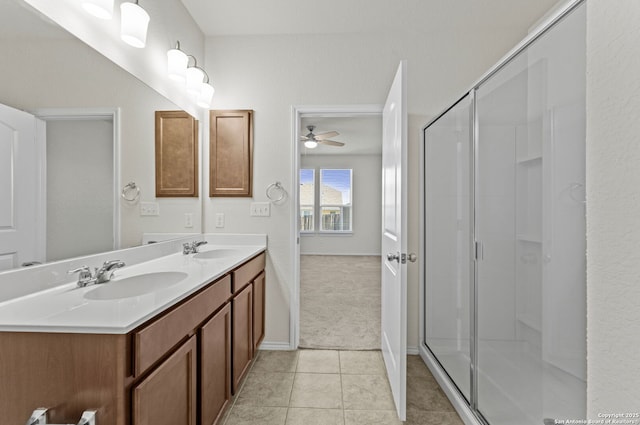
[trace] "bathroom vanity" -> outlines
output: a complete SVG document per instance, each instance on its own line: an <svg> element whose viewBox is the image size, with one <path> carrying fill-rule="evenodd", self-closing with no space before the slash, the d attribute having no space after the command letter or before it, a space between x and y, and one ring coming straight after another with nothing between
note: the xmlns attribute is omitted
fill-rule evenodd
<svg viewBox="0 0 640 425"><path fill-rule="evenodd" d="M218 423L234 392L240 384L264 336L265 270L265 245L232 247L203 246L200 253L186 255L175 253L118 270L112 282L80 288L72 282L0 304L0 409L3 423L24 423L35 408L49 407L49 423L75 423L85 409L97 410L97 423L101 425L210 425ZM133 289L142 285L147 289Z"/></svg>

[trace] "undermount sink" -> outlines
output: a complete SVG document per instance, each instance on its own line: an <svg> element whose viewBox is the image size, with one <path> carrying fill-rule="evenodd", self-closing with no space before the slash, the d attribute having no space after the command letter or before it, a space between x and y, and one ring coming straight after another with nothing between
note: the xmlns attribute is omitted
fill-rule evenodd
<svg viewBox="0 0 640 425"><path fill-rule="evenodd" d="M238 254L238 249L227 249L221 248L223 249L214 249L197 253L194 256L194 258L203 259L215 259L227 257L232 256Z"/></svg>
<svg viewBox="0 0 640 425"><path fill-rule="evenodd" d="M110 300L126 298L142 295L167 288L180 282L186 278L189 274L182 272L156 272L152 273L142 274L113 280L109 282L102 284L84 294L84 298L94 300Z"/></svg>

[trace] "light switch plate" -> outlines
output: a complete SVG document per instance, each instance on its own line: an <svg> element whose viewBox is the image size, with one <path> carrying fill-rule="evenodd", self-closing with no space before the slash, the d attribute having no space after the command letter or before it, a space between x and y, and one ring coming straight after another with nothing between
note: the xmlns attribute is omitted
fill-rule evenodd
<svg viewBox="0 0 640 425"><path fill-rule="evenodd" d="M193 213L185 213L184 216L185 221L184 223L184 227L187 228L193 228Z"/></svg>
<svg viewBox="0 0 640 425"><path fill-rule="evenodd" d="M159 216L159 204L156 202L141 202L140 205L140 215L143 216Z"/></svg>
<svg viewBox="0 0 640 425"><path fill-rule="evenodd" d="M250 216L255 216L266 217L270 216L270 203L268 202L253 202L255 203L251 203L250 210Z"/></svg>
<svg viewBox="0 0 640 425"><path fill-rule="evenodd" d="M216 213L215 220L215 227L218 228L223 228L225 224L225 218L224 213Z"/></svg>

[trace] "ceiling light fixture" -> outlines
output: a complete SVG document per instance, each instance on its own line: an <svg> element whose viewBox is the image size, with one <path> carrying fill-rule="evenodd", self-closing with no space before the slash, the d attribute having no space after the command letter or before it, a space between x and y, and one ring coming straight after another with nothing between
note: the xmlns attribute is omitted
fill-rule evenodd
<svg viewBox="0 0 640 425"><path fill-rule="evenodd" d="M114 0L83 0L82 5L85 11L94 16L101 19L108 20L112 19L113 13Z"/></svg>
<svg viewBox="0 0 640 425"><path fill-rule="evenodd" d="M312 140L308 140L304 142L305 147L310 148L308 149L313 149L317 147L318 143L316 141Z"/></svg>
<svg viewBox="0 0 640 425"><path fill-rule="evenodd" d="M176 43L176 47L167 51L168 65L168 74L171 79L182 83L186 83L186 75L189 57L180 48L180 43L178 40Z"/></svg>
<svg viewBox="0 0 640 425"><path fill-rule="evenodd" d="M121 37L123 41L132 46L138 48L145 48L148 25L150 18L148 14L143 8L138 5L138 0L135 0L135 3L125 2L120 5L121 11Z"/></svg>

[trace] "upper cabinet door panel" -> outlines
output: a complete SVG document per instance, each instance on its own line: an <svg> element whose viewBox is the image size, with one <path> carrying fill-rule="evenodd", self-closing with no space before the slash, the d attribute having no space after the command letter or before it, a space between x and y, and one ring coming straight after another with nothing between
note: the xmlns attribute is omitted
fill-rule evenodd
<svg viewBox="0 0 640 425"><path fill-rule="evenodd" d="M211 110L210 115L210 196L229 197L252 197L253 130L252 121L253 110Z"/></svg>
<svg viewBox="0 0 640 425"><path fill-rule="evenodd" d="M183 111L156 111L155 118L156 139L155 144L156 170L156 197L198 197L198 122L190 115Z"/></svg>

